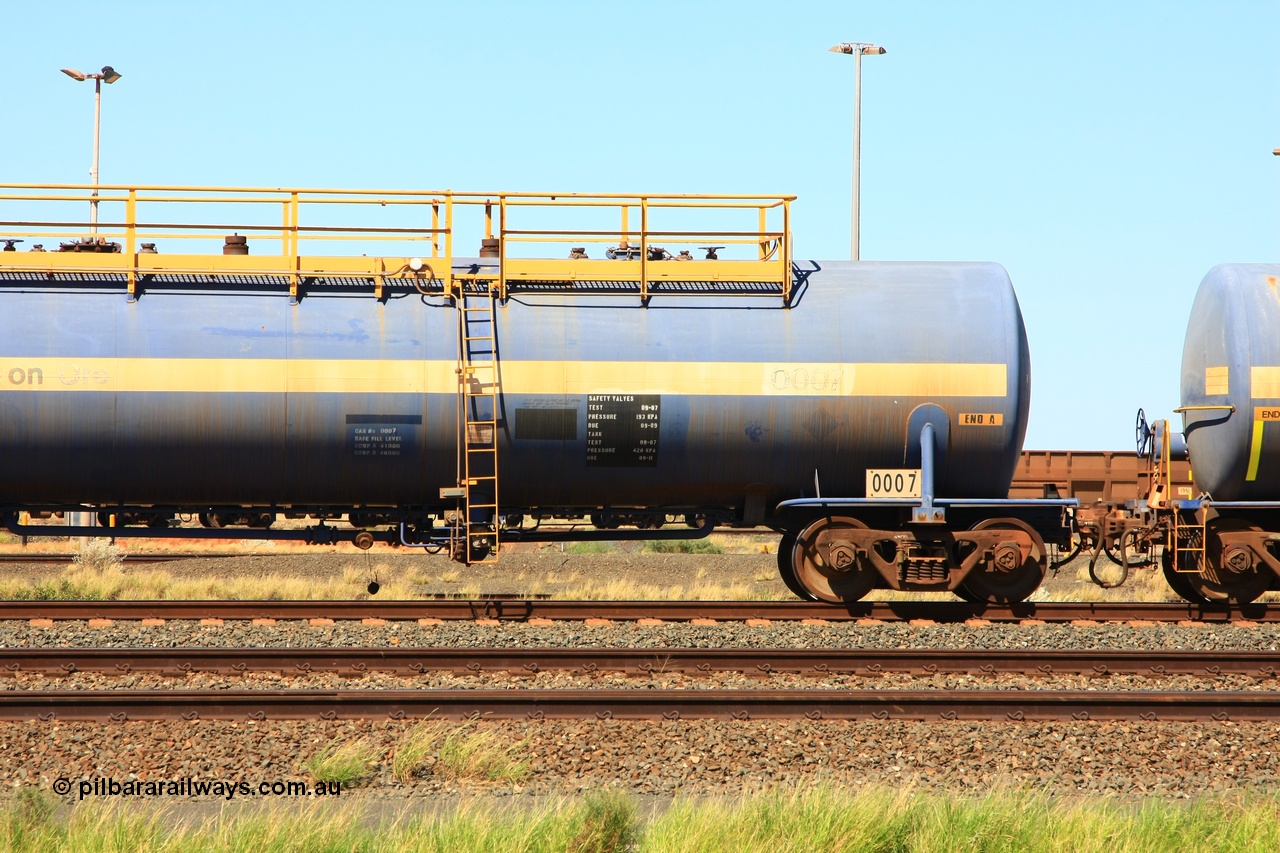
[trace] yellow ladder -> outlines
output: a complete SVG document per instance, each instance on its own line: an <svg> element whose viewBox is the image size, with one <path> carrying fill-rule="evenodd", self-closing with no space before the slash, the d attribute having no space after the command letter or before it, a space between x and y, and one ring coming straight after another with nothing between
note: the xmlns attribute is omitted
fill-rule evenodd
<svg viewBox="0 0 1280 853"><path fill-rule="evenodd" d="M459 524L466 532L462 559L468 564L497 562L499 549L498 484L498 414L499 384L493 290L490 282L459 282L455 300L458 317L459 426L460 470L462 477L459 485L464 491L464 514ZM473 510L491 519L492 526L474 520Z"/></svg>
<svg viewBox="0 0 1280 853"><path fill-rule="evenodd" d="M1202 511L1197 513L1197 520L1190 524L1183 524L1180 520L1181 511L1175 510L1172 514L1173 523L1170 529L1169 538L1172 551L1172 564L1176 572L1195 573L1203 571L1206 565L1206 525L1203 519Z"/></svg>

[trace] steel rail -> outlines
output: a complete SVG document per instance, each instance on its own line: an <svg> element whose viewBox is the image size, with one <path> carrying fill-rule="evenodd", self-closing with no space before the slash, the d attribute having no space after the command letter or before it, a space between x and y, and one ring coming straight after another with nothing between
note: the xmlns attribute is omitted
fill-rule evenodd
<svg viewBox="0 0 1280 853"><path fill-rule="evenodd" d="M1035 720L1268 721L1280 720L1280 693L1264 692L1047 691L651 690L504 690L342 691L300 690L268 691L184 690L132 691L0 691L0 721L256 720L326 720L432 718L441 719L611 719L686 720L690 719L929 720L1031 721Z"/></svg>
<svg viewBox="0 0 1280 853"><path fill-rule="evenodd" d="M184 620L213 618L226 620L327 618L337 620L379 619L397 621L422 619L469 620L485 618L518 622L536 618L570 621L599 618L623 621L652 618L678 622L704 618L725 621L760 619L787 621L813 619L837 622L864 620L957 623L975 619L1014 624L1031 620L1058 623L1081 621L1113 622L1138 620L1156 622L1280 622L1280 604L1200 605L1183 602L1026 602L1009 605L987 605L953 601L861 601L841 606L801 601L581 601L490 598L401 601L342 600L260 601L191 600L187 601L0 601L0 620L47 618L61 620L158 618Z"/></svg>
<svg viewBox="0 0 1280 853"><path fill-rule="evenodd" d="M138 564L172 562L195 559L230 558L245 556L279 556L272 554L218 554L214 557L207 553L174 552L170 554L148 553L130 553L122 556L122 562ZM52 564L63 565L73 563L77 554L3 553L0 557L0 564Z"/></svg>
<svg viewBox="0 0 1280 853"><path fill-rule="evenodd" d="M378 648L72 648L0 648L0 674L35 673L65 675L76 672L123 674L145 672L180 674L195 672L239 673L269 671L292 675L331 673L355 676L377 671L408 675L439 671L474 673L510 672L524 675L553 670L590 674L606 672L705 675L715 672L740 672L761 677L789 672L818 677L839 674L875 675L894 671L917 674L954 673L993 675L1012 673L1044 677L1063 674L1164 676L1182 674L1213 677L1235 673L1275 679L1280 671L1280 651L1167 650L1141 651L1029 649L828 649L807 650L764 648Z"/></svg>

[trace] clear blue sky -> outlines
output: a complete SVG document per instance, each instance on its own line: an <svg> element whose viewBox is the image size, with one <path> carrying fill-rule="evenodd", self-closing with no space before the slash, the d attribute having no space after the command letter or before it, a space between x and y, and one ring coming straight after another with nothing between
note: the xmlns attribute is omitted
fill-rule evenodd
<svg viewBox="0 0 1280 853"><path fill-rule="evenodd" d="M795 193L794 243L801 258L848 257L853 59L825 51L840 40L877 42L889 53L864 59L862 254L865 259L993 260L1006 265L1017 288L1031 341L1034 386L1028 448L1129 449L1137 406L1158 417L1178 405L1180 351L1192 296L1202 276L1216 262L1280 261L1280 91L1280 2L699 2L143 3L12 4L1 26L0 182L88 182L93 88L57 73L64 65L90 72L110 63L125 76L104 92L101 182L611 192Z"/></svg>

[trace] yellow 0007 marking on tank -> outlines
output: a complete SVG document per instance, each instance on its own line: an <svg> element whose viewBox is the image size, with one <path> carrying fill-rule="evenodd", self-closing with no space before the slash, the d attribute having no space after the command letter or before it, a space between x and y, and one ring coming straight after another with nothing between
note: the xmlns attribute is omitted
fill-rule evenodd
<svg viewBox="0 0 1280 853"><path fill-rule="evenodd" d="M507 360L499 364L503 392L526 394L644 393L721 396L792 395L796 396L1007 397L1007 364L675 362L627 361L541 361ZM0 390L228 393L354 393L399 394L452 393L457 389L456 361L446 360L273 359L81 358L0 358Z"/></svg>

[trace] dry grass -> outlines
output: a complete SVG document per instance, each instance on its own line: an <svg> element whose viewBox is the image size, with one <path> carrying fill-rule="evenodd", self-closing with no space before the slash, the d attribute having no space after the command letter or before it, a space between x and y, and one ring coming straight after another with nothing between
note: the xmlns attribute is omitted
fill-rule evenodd
<svg viewBox="0 0 1280 853"><path fill-rule="evenodd" d="M365 738L353 741L334 740L320 749L304 762L302 768L318 782L336 782L345 787L356 785L371 773L373 765L380 757L377 749Z"/></svg>
<svg viewBox="0 0 1280 853"><path fill-rule="evenodd" d="M419 597L415 585L405 571L380 564L372 569L353 566L344 567L342 577L320 579L295 575L241 575L218 577L179 578L164 570L140 570L116 565L98 569L79 566L68 567L57 579L34 584L14 578L0 580L0 599L91 600L345 600L370 598L367 586L375 578L381 586L378 597L393 599Z"/></svg>
<svg viewBox="0 0 1280 853"><path fill-rule="evenodd" d="M703 583L660 585L615 578L602 580L587 579L572 587L553 589L550 594L553 598L566 600L581 599L606 600L771 600L791 598L790 593L773 585L764 591L749 583Z"/></svg>
<svg viewBox="0 0 1280 853"><path fill-rule="evenodd" d="M511 743L504 742L500 730L483 728L474 720L458 724L443 720L424 720L408 733L396 748L392 757L392 774L399 782L410 783L414 777L428 773L444 778L499 782L519 782L530 775L529 762L520 756L528 748L528 740L524 739Z"/></svg>

